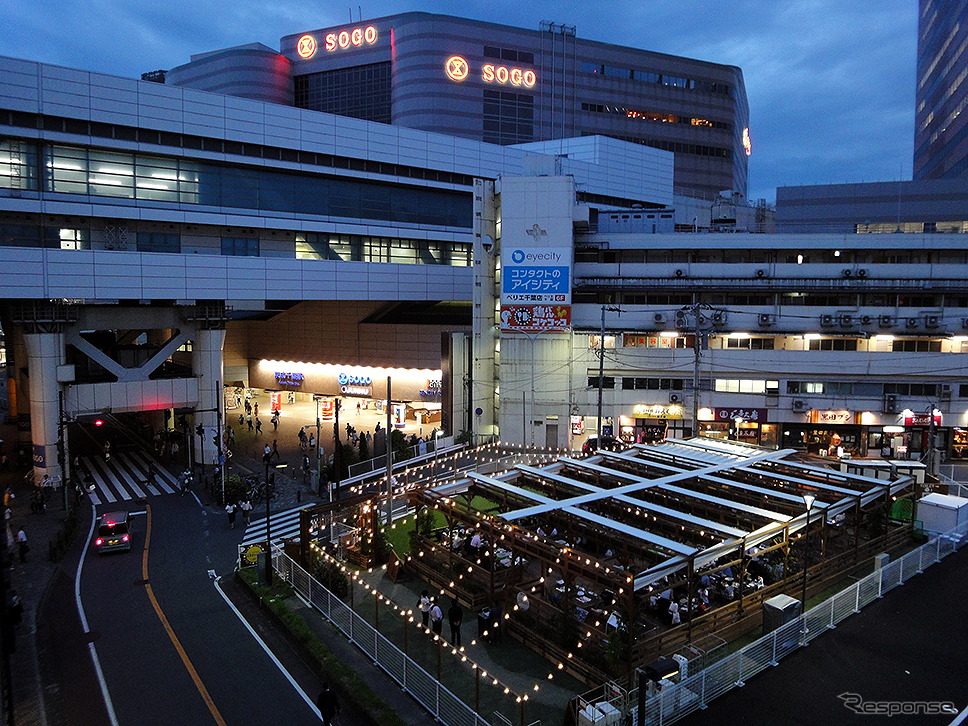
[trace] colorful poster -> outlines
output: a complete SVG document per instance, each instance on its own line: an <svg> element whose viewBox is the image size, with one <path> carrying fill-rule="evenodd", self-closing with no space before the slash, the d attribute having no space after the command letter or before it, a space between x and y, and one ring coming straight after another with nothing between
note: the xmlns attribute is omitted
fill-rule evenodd
<svg viewBox="0 0 968 726"><path fill-rule="evenodd" d="M570 321L571 305L502 305L501 312L501 331L538 332L567 331L570 327Z"/></svg>

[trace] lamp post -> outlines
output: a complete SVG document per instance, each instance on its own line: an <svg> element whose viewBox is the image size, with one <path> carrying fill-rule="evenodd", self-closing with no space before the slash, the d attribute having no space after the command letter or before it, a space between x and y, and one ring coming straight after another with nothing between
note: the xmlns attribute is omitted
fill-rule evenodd
<svg viewBox="0 0 968 726"><path fill-rule="evenodd" d="M816 498L814 494L803 494L802 497L806 507L807 513L805 528L803 559L804 559L803 572L802 596L801 596L803 624L803 634L807 632L806 620L805 616L806 612L806 601L807 579L809 544L809 529L811 510Z"/></svg>

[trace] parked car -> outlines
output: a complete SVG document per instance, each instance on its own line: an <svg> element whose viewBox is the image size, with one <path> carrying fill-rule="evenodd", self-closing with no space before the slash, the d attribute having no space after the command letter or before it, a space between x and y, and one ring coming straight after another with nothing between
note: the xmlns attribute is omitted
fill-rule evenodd
<svg viewBox="0 0 968 726"><path fill-rule="evenodd" d="M600 448L597 434L593 434L586 440L582 446L582 453L592 453L601 448L608 451L619 451L625 448L624 442L612 436L603 436Z"/></svg>

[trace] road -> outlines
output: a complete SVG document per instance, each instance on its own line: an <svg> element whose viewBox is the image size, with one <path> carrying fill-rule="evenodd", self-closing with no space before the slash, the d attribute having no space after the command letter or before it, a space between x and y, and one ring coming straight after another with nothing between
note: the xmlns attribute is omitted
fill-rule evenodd
<svg viewBox="0 0 968 726"><path fill-rule="evenodd" d="M201 506L192 496L164 495L100 505L98 511L128 510L132 518L132 552L99 555L90 548L81 563L80 599L101 667L112 710L120 726L186 724L319 724L317 712L259 645L216 588L211 573L230 575L241 528L229 529L224 513Z"/></svg>

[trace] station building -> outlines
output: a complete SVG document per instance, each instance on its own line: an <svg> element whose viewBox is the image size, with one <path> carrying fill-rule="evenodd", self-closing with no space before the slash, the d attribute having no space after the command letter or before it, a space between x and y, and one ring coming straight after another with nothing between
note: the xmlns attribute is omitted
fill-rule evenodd
<svg viewBox="0 0 968 726"><path fill-rule="evenodd" d="M475 246L475 180L536 174L566 174L583 185L576 199L603 208L666 206L672 201L673 155L669 152L611 139L590 138L568 158L242 98L0 57L0 266L4 270L0 319L5 337L8 414L18 420L22 445L31 446L36 477L62 472L56 445L68 424L106 413L142 412L155 429L172 424L172 414L191 413L191 431L201 426L210 453L225 385L239 383L298 393L385 398L386 376L393 378L393 398L437 410L437 424L450 432L453 386L441 366L441 335L470 328Z"/></svg>
<svg viewBox="0 0 968 726"><path fill-rule="evenodd" d="M282 37L278 51L258 43L197 54L188 63L161 74L167 83L256 99L503 145L601 134L674 153L677 192L714 198L721 190L746 195L749 150L749 111L742 71L736 67L579 38L574 27L544 22L539 29L531 30L442 15L415 12L384 17L343 26L303 31Z"/></svg>

